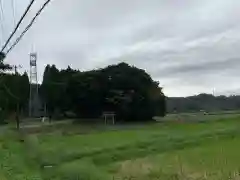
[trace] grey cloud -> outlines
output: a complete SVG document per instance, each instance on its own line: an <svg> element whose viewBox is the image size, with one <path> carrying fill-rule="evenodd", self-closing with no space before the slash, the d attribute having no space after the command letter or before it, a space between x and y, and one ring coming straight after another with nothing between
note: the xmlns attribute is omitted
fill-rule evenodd
<svg viewBox="0 0 240 180"><path fill-rule="evenodd" d="M240 58L236 59L229 59L222 61L211 61L204 63L198 64L198 62L195 62L195 64L187 64L180 66L175 66L165 69L160 70L158 74L160 76L164 76L162 77L169 76L179 76L179 74L185 74L185 76L192 76L190 75L197 76L203 74L206 76L206 72L207 74L216 73L231 72L240 68Z"/></svg>

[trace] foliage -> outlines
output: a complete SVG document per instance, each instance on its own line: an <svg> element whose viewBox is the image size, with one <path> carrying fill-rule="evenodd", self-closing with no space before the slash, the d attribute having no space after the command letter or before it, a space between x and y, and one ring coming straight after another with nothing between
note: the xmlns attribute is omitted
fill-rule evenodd
<svg viewBox="0 0 240 180"><path fill-rule="evenodd" d="M4 57L5 59L5 54L2 52L0 52L0 61L3 61Z"/></svg>
<svg viewBox="0 0 240 180"><path fill-rule="evenodd" d="M3 69L3 61L5 57L5 54L2 52L0 52L0 69Z"/></svg>
<svg viewBox="0 0 240 180"><path fill-rule="evenodd" d="M112 111L116 113L118 120L151 120L153 116L158 115L165 116L165 97L158 83L152 80L150 76L143 70L133 67L132 67L125 63L119 63L121 64L109 66L103 69L82 72L73 70L69 67L65 70L59 70L54 66L47 65L44 73L43 82L41 88L41 95L47 105L48 112L52 113L53 111L60 110L61 112L72 111L76 113L79 117L90 118L96 118L102 115L102 111Z"/></svg>
<svg viewBox="0 0 240 180"><path fill-rule="evenodd" d="M0 52L0 123L5 123L3 122L6 116L14 109L16 110L18 104L22 107L24 106L26 99L26 95L28 91L26 88L27 82L29 85L28 79L29 78L25 75L22 76L18 74L12 75L13 74L8 74L4 73L8 70L11 70L12 68L9 64L5 64L3 61L6 55L2 52ZM11 87L8 86L11 85Z"/></svg>
<svg viewBox="0 0 240 180"><path fill-rule="evenodd" d="M0 75L0 107L5 114L8 115L12 112L16 112L17 105L19 105L20 110L25 110L27 109L29 94L29 80L27 74L25 73L22 75L18 74L2 73Z"/></svg>
<svg viewBox="0 0 240 180"><path fill-rule="evenodd" d="M4 61L5 55L3 52L0 52L0 72L3 71L11 69L11 68L8 64L4 64L3 59Z"/></svg>
<svg viewBox="0 0 240 180"><path fill-rule="evenodd" d="M221 111L232 110L236 110L240 109L240 96L228 96L230 97L224 96L214 96L210 94L200 94L196 96L184 97L171 97L167 98L167 111L171 113L172 112L194 112L202 110L210 112L213 111Z"/></svg>

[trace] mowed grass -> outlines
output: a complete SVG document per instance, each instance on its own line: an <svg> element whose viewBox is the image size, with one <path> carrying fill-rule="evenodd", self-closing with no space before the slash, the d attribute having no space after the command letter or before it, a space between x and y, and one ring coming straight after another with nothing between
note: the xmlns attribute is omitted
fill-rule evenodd
<svg viewBox="0 0 240 180"><path fill-rule="evenodd" d="M79 180L138 179L142 180L169 179L169 180L176 179L184 180L189 179L208 179L212 180L225 179L240 179L239 173L240 171L240 140L240 117L236 116L235 117L221 118L217 121L195 122L163 122L155 124L150 124L134 127L118 127L116 126L107 128L108 130L96 127L92 128L88 134L86 130L87 128L80 125L65 125L49 132L43 131L38 131L30 134L23 131L20 134L15 132L10 131L0 137L0 180L23 180L27 179L57 180ZM75 132L71 134L71 126Z"/></svg>

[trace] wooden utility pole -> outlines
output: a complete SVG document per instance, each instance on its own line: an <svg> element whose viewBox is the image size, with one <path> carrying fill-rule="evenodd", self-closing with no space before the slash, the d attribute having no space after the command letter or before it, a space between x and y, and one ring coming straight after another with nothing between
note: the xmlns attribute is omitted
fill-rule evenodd
<svg viewBox="0 0 240 180"><path fill-rule="evenodd" d="M19 112L19 101L17 104L16 114L16 118L15 116L16 120L16 124L18 131L20 129L20 125Z"/></svg>
<svg viewBox="0 0 240 180"><path fill-rule="evenodd" d="M19 115L20 117L19 113L20 115L19 110L20 98L18 97L17 101L16 114L15 118L16 122L16 127L19 131L20 127L20 119ZM18 73L17 71L17 68L23 68L20 66L16 66L15 64L14 69L16 77Z"/></svg>

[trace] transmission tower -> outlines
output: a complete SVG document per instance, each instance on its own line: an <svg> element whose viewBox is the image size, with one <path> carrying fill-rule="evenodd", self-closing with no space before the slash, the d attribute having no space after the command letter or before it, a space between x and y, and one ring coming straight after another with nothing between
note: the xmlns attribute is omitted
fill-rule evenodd
<svg viewBox="0 0 240 180"><path fill-rule="evenodd" d="M29 117L36 116L37 116L38 107L39 103L38 89L38 85L37 68L37 53L30 53L30 85L30 89L29 106Z"/></svg>

